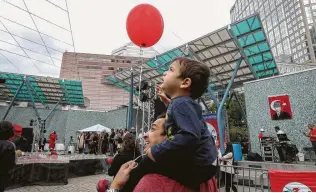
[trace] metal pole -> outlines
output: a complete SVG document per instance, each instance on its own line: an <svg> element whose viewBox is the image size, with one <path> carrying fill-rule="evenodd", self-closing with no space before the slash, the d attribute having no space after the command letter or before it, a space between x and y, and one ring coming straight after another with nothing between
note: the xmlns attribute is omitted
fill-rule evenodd
<svg viewBox="0 0 316 193"><path fill-rule="evenodd" d="M48 105L43 102L41 98L36 91L29 80L27 79L29 78L26 78L26 82L30 84L29 85L31 89L40 101L47 109Z"/></svg>
<svg viewBox="0 0 316 193"><path fill-rule="evenodd" d="M54 106L48 114L43 120L45 120L46 121L56 108L60 103L61 101L64 97L64 94Z"/></svg>
<svg viewBox="0 0 316 193"><path fill-rule="evenodd" d="M133 68L131 68L131 83L130 88L129 99L128 114L128 124L127 129L131 129L132 125L133 111L133 90L134 92L133 85Z"/></svg>
<svg viewBox="0 0 316 193"><path fill-rule="evenodd" d="M208 93L209 93L217 108L218 109L220 105L216 97L211 88L210 86L208 89Z"/></svg>
<svg viewBox="0 0 316 193"><path fill-rule="evenodd" d="M29 95L30 99L31 97L32 104L36 114L38 120L41 120L40 116L37 110L33 96L30 89L29 82L28 82L26 77L25 76L24 80L26 84Z"/></svg>
<svg viewBox="0 0 316 193"><path fill-rule="evenodd" d="M25 83L25 80L23 80L20 86L16 92L8 108L5 113L5 114L2 119L2 121L4 121L12 107L14 102L16 99L20 91Z"/></svg>
<svg viewBox="0 0 316 193"><path fill-rule="evenodd" d="M217 119L219 132L220 140L220 145L221 153L224 153L225 149L224 148L224 136L225 130L224 132L225 127L223 110L224 104L227 98L229 91L230 90L233 83L235 77L236 77L238 69L239 69L240 65L242 62L243 58L242 57L238 60L231 78L227 87L225 91L224 96L221 102L217 112Z"/></svg>

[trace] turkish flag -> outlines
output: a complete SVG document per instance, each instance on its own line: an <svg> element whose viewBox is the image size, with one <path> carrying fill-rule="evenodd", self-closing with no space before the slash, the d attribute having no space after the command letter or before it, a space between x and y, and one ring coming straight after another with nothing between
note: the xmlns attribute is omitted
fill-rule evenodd
<svg viewBox="0 0 316 193"><path fill-rule="evenodd" d="M269 96L268 98L269 102L269 106L271 118L273 120L281 120L292 119L292 113L289 96L287 95L280 95L276 96Z"/></svg>
<svg viewBox="0 0 316 193"><path fill-rule="evenodd" d="M316 182L315 184L316 172L314 171L297 171L277 170L270 170L268 171L270 183L272 193L273 192L307 192L309 191L316 192Z"/></svg>

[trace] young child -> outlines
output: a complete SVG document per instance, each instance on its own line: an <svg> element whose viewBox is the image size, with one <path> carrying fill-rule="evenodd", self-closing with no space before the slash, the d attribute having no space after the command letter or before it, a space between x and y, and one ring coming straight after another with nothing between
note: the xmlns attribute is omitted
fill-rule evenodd
<svg viewBox="0 0 316 193"><path fill-rule="evenodd" d="M167 110L165 128L167 132L168 140L146 150L148 157L158 164L164 164L177 173L188 172L192 174L192 179L175 179L179 182L194 188L198 189L200 184L206 182L214 176L216 172L217 149L214 140L205 123L202 114L201 106L194 100L200 97L207 89L209 82L210 73L208 67L197 61L186 58L176 58L172 63L169 70L164 75L163 82L159 87L165 92L157 94L164 103L170 103ZM168 99L165 94L169 95L171 99Z"/></svg>

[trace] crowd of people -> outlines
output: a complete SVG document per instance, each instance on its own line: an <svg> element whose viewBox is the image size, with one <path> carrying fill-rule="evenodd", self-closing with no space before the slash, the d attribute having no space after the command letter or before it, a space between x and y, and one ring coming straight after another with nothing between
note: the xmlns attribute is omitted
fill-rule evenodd
<svg viewBox="0 0 316 193"><path fill-rule="evenodd" d="M108 154L112 156L116 153L122 148L123 140L124 136L129 133L126 128L125 130L121 129L111 129L111 133L104 132L100 133L94 132L84 132L79 135L77 145L78 143L78 150L81 155L81 153L96 154Z"/></svg>

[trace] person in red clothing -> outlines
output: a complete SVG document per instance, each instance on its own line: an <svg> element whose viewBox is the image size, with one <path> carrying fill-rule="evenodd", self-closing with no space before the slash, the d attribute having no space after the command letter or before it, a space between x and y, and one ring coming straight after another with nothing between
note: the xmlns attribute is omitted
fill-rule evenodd
<svg viewBox="0 0 316 193"><path fill-rule="evenodd" d="M58 140L58 137L55 130L54 132L52 132L49 136L49 140L50 138L49 143L49 150L54 149L55 148L56 140Z"/></svg>
<svg viewBox="0 0 316 193"><path fill-rule="evenodd" d="M309 137L312 144L312 146L314 150L314 151L316 155L316 127L312 124L308 124L308 127L310 131L308 134L304 132L304 135L307 137Z"/></svg>
<svg viewBox="0 0 316 193"><path fill-rule="evenodd" d="M259 141L261 142L261 140L263 137L264 129L260 129L260 132L258 136Z"/></svg>

